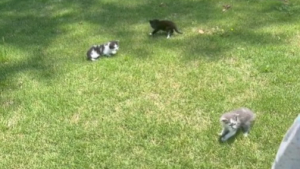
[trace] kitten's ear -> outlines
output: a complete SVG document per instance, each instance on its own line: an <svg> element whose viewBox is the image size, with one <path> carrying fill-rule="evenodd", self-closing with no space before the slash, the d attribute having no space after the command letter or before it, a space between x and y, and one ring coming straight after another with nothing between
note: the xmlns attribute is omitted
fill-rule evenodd
<svg viewBox="0 0 300 169"><path fill-rule="evenodd" d="M227 122L229 120L224 117L222 117L221 120L223 122Z"/></svg>
<svg viewBox="0 0 300 169"><path fill-rule="evenodd" d="M239 114L236 113L235 116L235 120L238 121L239 121Z"/></svg>

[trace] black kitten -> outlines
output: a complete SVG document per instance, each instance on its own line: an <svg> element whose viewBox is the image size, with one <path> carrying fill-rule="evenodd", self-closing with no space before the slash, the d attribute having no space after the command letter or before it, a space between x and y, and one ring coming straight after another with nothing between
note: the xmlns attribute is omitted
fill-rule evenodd
<svg viewBox="0 0 300 169"><path fill-rule="evenodd" d="M170 38L174 31L174 30L178 33L182 34L182 32L180 32L177 28L176 24L174 22L166 20L162 20L154 19L149 21L152 28L154 29L152 33L149 34L152 35L158 32L159 30L166 31L168 34L167 38Z"/></svg>

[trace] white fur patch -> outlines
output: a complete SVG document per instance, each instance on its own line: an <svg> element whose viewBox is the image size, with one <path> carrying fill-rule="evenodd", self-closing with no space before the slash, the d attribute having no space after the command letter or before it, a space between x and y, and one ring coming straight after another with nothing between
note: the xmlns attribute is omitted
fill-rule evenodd
<svg viewBox="0 0 300 169"><path fill-rule="evenodd" d="M94 50L92 50L91 53L91 60L94 60L99 57L99 54Z"/></svg>
<svg viewBox="0 0 300 169"><path fill-rule="evenodd" d="M168 33L167 38L168 40L170 37L170 33Z"/></svg>
<svg viewBox="0 0 300 169"><path fill-rule="evenodd" d="M116 54L119 49L118 45L116 45L115 44L114 49L110 49L109 47L109 43L108 43L104 45L103 55L110 56L112 54Z"/></svg>

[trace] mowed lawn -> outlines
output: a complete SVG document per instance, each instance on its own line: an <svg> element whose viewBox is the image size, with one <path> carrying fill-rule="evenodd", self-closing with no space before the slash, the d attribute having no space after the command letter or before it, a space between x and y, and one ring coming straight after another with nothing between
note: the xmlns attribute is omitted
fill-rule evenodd
<svg viewBox="0 0 300 169"><path fill-rule="evenodd" d="M285 133L299 112L300 106L300 1L285 0L159 0L71 0L0 0L0 169L52 169L57 168L100 169L152 169L156 168L205 169L270 169L280 143ZM225 143L219 143L217 134L222 130L219 120L222 113L241 107L248 107L258 115L255 124L248 138L244 138L241 134ZM111 40L120 40L120 51L114 57L105 57L95 62L86 61L86 52L91 45L104 43ZM173 20L184 34L176 34L170 39L166 39L166 33L162 32L151 38L148 34L152 31L148 21L155 18Z"/></svg>

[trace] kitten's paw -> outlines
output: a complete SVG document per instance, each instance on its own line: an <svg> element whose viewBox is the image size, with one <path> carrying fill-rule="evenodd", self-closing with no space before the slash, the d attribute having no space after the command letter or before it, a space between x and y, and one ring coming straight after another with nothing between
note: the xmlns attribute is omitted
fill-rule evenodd
<svg viewBox="0 0 300 169"><path fill-rule="evenodd" d="M244 137L248 137L248 133L244 133L243 135Z"/></svg>
<svg viewBox="0 0 300 169"><path fill-rule="evenodd" d="M224 137L222 137L221 140L223 142L227 141L228 140Z"/></svg>

